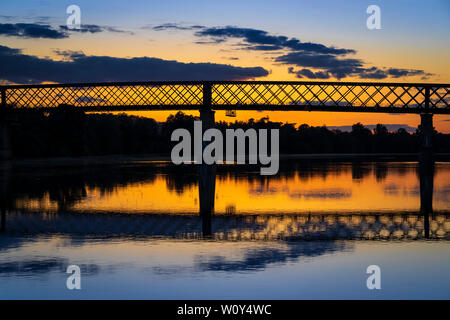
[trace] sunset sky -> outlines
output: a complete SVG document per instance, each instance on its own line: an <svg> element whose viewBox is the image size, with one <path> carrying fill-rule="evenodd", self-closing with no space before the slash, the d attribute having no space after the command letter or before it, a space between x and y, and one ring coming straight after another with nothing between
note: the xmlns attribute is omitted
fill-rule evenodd
<svg viewBox="0 0 450 320"><path fill-rule="evenodd" d="M103 1L15 0L2 3L0 11L0 82L7 83L171 80L262 80L408 82L450 83L450 4L449 0L415 1L330 1L326 0L306 1L266 1L260 0L194 1ZM417 126L420 120L418 115L402 115L314 112L238 112L238 119L259 118L267 115L273 120L300 124L342 126L360 122L368 125L378 123ZM81 29L75 32L66 28L66 8L74 3L81 8ZM381 9L381 30L369 30L366 26L367 6L377 4ZM435 116L434 125L439 131L450 133L450 116ZM159 121L168 117L166 112L140 112ZM216 120L235 120L225 117L223 112L217 112ZM66 71L77 67L77 72Z"/></svg>

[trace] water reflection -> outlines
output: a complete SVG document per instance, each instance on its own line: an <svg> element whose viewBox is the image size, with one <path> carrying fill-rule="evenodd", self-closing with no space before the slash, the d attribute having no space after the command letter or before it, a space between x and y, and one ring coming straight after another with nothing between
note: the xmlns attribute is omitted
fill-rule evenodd
<svg viewBox="0 0 450 320"><path fill-rule="evenodd" d="M240 260L230 260L224 255L201 256L196 259L196 268L200 271L216 271L231 272L254 271L265 269L270 264L275 264L286 263L290 261L295 261L300 258L309 257L314 257L339 251L351 250L353 246L349 243L330 241L325 242L287 242L286 248L252 248L246 252Z"/></svg>
<svg viewBox="0 0 450 320"><path fill-rule="evenodd" d="M27 162L2 167L1 182L2 189L0 251L0 279L12 293L23 277L42 279L45 275L55 278L54 287L61 284L55 275L62 275L69 264L75 263L81 266L83 274L95 279L116 273L131 281L133 277L123 273L133 269L134 276L149 272L153 280L204 277L224 273L232 277L236 274L268 273L273 268L277 269L277 277L284 277L279 269L293 264L298 267L305 261L328 261L319 268L326 269L340 259L349 259L357 265L365 254L383 254L413 240L420 249L408 248L419 261L428 254L442 254L450 240L450 164L442 162L420 165L416 162L377 162L285 161L281 163L280 174L273 177L259 176L259 168L248 166L213 166L209 167L173 166L167 162L132 161L101 163L95 161L82 164L58 163L39 164ZM153 297L168 297L171 293L160 287ZM429 242L431 247L421 247L425 239L442 240ZM405 260L399 270L403 271L409 262ZM93 297L103 297L104 291L95 293ZM365 247L367 240L373 240L370 248ZM5 279L15 280L8 285Z"/></svg>
<svg viewBox="0 0 450 320"><path fill-rule="evenodd" d="M295 261L301 258L309 258L341 251L353 251L353 244L342 241L330 241L300 242L289 241L282 243L268 243L262 246L254 245L248 245L238 250L239 254L232 256L227 252L221 252L205 250L194 257L192 269L196 272L211 271L236 272L263 270L271 264L280 264ZM24 276L35 277L54 272L64 273L70 264L70 259L66 257L54 256L44 250L48 256L21 257L18 261L0 261L0 277L15 277ZM34 240L17 236L11 237L8 244L0 242L0 254L16 249L34 247L37 243L44 247L43 242L59 241L58 248L74 248L72 240L76 240L77 244L87 250L95 245L97 241L90 237L83 237L79 235L73 235L69 238L59 235L51 237L40 237ZM85 263L79 265L83 274L89 276L97 274L102 268L99 264ZM156 268L152 270L159 274L181 273L183 266L174 265L166 269ZM102 244L108 243L128 242L131 238L118 238L114 241L103 239ZM134 237L133 241L144 242L153 242L155 238ZM100 257L98 263L105 263ZM111 267L102 269L115 270Z"/></svg>
<svg viewBox="0 0 450 320"><path fill-rule="evenodd" d="M198 214L200 208L214 207L215 214L271 214L312 213L419 212L422 204L433 202L433 207L428 206L428 211L443 212L448 211L450 200L450 163L436 163L435 170L428 172L421 169L417 162L360 162L348 163L300 161L282 163L279 175L272 177L260 176L258 169L246 166L218 166L216 175L207 172L199 185L199 169L194 166L173 166L166 163L150 163L141 161L112 164L88 164L84 166L57 166L39 167L31 166L13 167L1 176L3 185L2 206L9 210L44 212L114 212L133 213ZM428 190L426 196L420 197L421 190Z"/></svg>
<svg viewBox="0 0 450 320"><path fill-rule="evenodd" d="M315 238L335 239L340 238L446 238L448 233L448 217L450 164L421 161L420 165L413 162L334 162L288 161L282 162L280 174L274 177L260 176L256 167L244 166L174 166L164 162L131 161L105 164L95 162L84 165L52 165L37 167L32 164L2 168L2 230L12 232L41 230L45 232L82 233L140 234L141 226L147 226L143 235L200 237L228 238L231 233L247 239L276 238L304 239ZM76 231L66 229L65 224L77 227ZM345 223L346 219L359 222L351 224ZM130 231L122 226L134 226Z"/></svg>

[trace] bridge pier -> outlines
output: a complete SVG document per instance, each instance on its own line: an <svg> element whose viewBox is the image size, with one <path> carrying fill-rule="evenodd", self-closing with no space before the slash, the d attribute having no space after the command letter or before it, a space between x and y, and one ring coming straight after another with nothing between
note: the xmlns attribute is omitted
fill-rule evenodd
<svg viewBox="0 0 450 320"><path fill-rule="evenodd" d="M433 114L429 113L421 113L420 115L421 119L421 123L419 127L419 129L421 136L421 146L422 152L427 151L432 151L433 145L433 135L434 131L433 122Z"/></svg>
<svg viewBox="0 0 450 320"><path fill-rule="evenodd" d="M430 215L433 216L433 207L432 203L433 199L433 191L434 169L434 161L431 157L425 158L423 156L419 164L420 188L420 213L424 219L424 226L425 238L429 239L429 223Z"/></svg>
<svg viewBox="0 0 450 320"><path fill-rule="evenodd" d="M420 212L424 219L424 232L425 238L429 239L429 223L430 215L433 215L433 208L432 204L433 196L434 170L435 164L433 150L433 136L434 130L432 120L432 114L424 113L420 115L421 117L421 123L419 127L421 143L421 147L419 161L420 192Z"/></svg>
<svg viewBox="0 0 450 320"><path fill-rule="evenodd" d="M6 231L6 208L4 204L2 202L1 209L1 216L0 231L1 233L5 233Z"/></svg>
<svg viewBox="0 0 450 320"><path fill-rule="evenodd" d="M6 91L3 87L0 90L1 91L0 122L0 160L8 160L12 154L11 150L10 137L10 129L6 117Z"/></svg>
<svg viewBox="0 0 450 320"><path fill-rule="evenodd" d="M8 192L8 186L10 182L10 178L11 164L8 162L0 162L0 168L2 171L0 174L0 202L0 232L3 233L6 231L6 215L8 204L9 197Z"/></svg>
<svg viewBox="0 0 450 320"><path fill-rule="evenodd" d="M202 162L199 169L199 188L200 210L200 215L202 219L202 233L204 237L208 237L212 235L212 216L214 212L215 189L216 171L216 164L208 165ZM205 110L200 110L200 119L202 122L202 130L205 131L210 128L214 127L214 111L207 109ZM202 142L202 153L206 146L206 142Z"/></svg>
<svg viewBox="0 0 450 320"><path fill-rule="evenodd" d="M10 126L4 116L2 114L0 122L0 160L9 160L12 156L10 129Z"/></svg>

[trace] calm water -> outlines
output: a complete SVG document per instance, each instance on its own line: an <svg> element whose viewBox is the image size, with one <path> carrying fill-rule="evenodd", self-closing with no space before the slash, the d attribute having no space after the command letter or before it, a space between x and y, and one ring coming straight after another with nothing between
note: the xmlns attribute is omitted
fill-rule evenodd
<svg viewBox="0 0 450 320"><path fill-rule="evenodd" d="M214 215L199 214L200 201L198 172L195 166L175 167L167 163L137 160L117 161L103 161L84 159L80 161L28 161L1 166L2 207L4 214L0 239L0 298L52 298L75 299L82 298L217 299L416 298L450 298L450 163L436 162L433 174L424 175L416 162L364 162L284 161L276 177L260 177L258 168L245 166L218 166L214 184L207 187L213 191ZM67 290L65 269L72 264L80 266L82 273L82 290ZM381 267L382 290L368 290L366 286L366 267L374 264ZM431 182L433 192L427 204L425 186Z"/></svg>

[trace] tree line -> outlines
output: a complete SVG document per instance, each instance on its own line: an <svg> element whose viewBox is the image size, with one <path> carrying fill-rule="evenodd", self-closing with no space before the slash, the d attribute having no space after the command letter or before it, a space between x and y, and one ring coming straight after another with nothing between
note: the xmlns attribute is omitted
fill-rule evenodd
<svg viewBox="0 0 450 320"><path fill-rule="evenodd" d="M154 119L123 114L89 114L76 110L46 113L19 114L17 120L11 127L11 148L14 156L19 158L38 157L87 156L110 155L137 155L141 154L158 155L169 155L174 144L171 140L171 133L178 128L185 128L193 133L193 123L198 118L179 112L169 116L165 122L159 124ZM279 129L280 137L280 154L336 153L415 153L420 151L420 128L413 134L401 128L393 132L389 131L384 125L378 124L374 130L370 130L360 123L353 124L351 132L331 130L324 126L315 127L304 124L298 125L271 121L267 116L258 120L227 122L216 122L216 127L224 133L226 129L262 129ZM450 152L450 134L434 133L434 148L436 152Z"/></svg>

